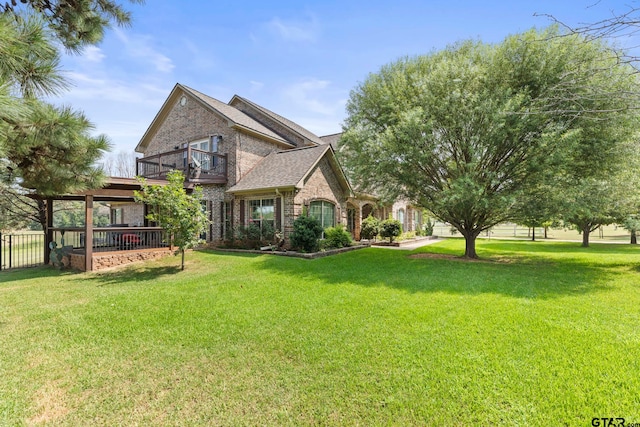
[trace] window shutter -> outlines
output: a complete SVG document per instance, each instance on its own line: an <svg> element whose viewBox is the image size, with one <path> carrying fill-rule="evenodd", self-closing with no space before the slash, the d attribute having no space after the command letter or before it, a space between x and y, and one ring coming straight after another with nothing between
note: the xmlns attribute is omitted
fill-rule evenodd
<svg viewBox="0 0 640 427"><path fill-rule="evenodd" d="M220 204L220 238L223 239L225 238L224 233L224 227L225 223L224 210L225 206L224 201L221 201Z"/></svg>
<svg viewBox="0 0 640 427"><path fill-rule="evenodd" d="M214 227L213 226L214 215L213 214L213 201L208 201L209 221L209 234L208 238L210 242L214 239L213 234Z"/></svg>
<svg viewBox="0 0 640 427"><path fill-rule="evenodd" d="M245 225L245 200L243 199L244 200L240 200L240 211L239 215L240 219L240 225L243 226Z"/></svg>
<svg viewBox="0 0 640 427"><path fill-rule="evenodd" d="M282 213L282 197L277 197L275 201L275 229L278 230L282 231L282 223L281 219Z"/></svg>

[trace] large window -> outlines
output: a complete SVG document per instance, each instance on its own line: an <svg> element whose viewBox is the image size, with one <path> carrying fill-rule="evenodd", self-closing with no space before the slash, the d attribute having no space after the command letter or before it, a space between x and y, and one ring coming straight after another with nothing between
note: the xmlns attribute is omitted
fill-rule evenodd
<svg viewBox="0 0 640 427"><path fill-rule="evenodd" d="M422 212L418 210L415 210L414 213L414 231L422 230Z"/></svg>
<svg viewBox="0 0 640 427"><path fill-rule="evenodd" d="M199 150L192 152L192 159L196 165L205 171L209 170L216 166L216 157L209 153L216 153L218 152L220 137L219 135L214 135L204 139L191 142L188 144L192 149Z"/></svg>
<svg viewBox="0 0 640 427"><path fill-rule="evenodd" d="M275 199L261 199L259 200L253 200L249 201L250 215L250 222L259 226L262 231L266 224L270 225L274 230L275 226Z"/></svg>
<svg viewBox="0 0 640 427"><path fill-rule="evenodd" d="M225 201L227 202L223 202L222 213L223 218L222 219L222 225L223 225L221 238L230 240L233 236L233 230L232 223L233 219L232 210L232 206L233 202L229 201Z"/></svg>
<svg viewBox="0 0 640 427"><path fill-rule="evenodd" d="M309 216L318 219L324 229L335 225L335 206L333 203L325 201L314 201L310 203L309 212Z"/></svg>
<svg viewBox="0 0 640 427"><path fill-rule="evenodd" d="M401 208L400 208L397 213L397 219L400 223L402 226L403 230L406 228L405 223L405 210Z"/></svg>

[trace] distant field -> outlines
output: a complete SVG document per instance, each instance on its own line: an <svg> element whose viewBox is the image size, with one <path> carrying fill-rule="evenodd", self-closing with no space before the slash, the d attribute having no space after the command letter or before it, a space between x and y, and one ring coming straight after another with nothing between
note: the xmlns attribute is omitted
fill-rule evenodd
<svg viewBox="0 0 640 427"><path fill-rule="evenodd" d="M513 224L501 224L491 229L490 234L484 233L479 237L486 238L494 237L503 238L531 239L531 229ZM591 233L589 242L608 241L630 241L630 235L628 231L619 226L613 225L608 225ZM582 235L575 230L571 229L556 229L548 228L548 240L563 240L582 241ZM434 227L434 234L443 237L451 237L451 226L438 222ZM544 235L544 228L536 228L535 233L536 239L543 239ZM452 236L461 236L457 233Z"/></svg>

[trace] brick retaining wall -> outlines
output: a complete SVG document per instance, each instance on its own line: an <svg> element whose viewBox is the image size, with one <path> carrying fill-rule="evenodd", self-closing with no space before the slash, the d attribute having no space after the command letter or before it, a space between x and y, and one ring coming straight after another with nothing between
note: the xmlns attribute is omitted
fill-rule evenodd
<svg viewBox="0 0 640 427"><path fill-rule="evenodd" d="M93 255L93 271L95 271L127 264L139 261L143 261L157 259L174 254L171 250L164 248L159 249L135 250L128 251L110 252L105 252ZM71 254L71 268L82 271L85 270L85 254Z"/></svg>

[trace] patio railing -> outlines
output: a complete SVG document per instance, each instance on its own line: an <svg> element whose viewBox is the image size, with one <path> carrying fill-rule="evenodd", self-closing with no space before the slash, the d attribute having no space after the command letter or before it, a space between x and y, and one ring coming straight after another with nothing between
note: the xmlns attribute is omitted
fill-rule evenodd
<svg viewBox="0 0 640 427"><path fill-rule="evenodd" d="M149 249L170 247L171 243L165 230L159 227L101 227L93 229L92 248L93 252L100 252L119 251L139 249ZM83 251L86 247L85 228L53 228L53 241L57 243L57 247L72 246L74 250L79 250Z"/></svg>

